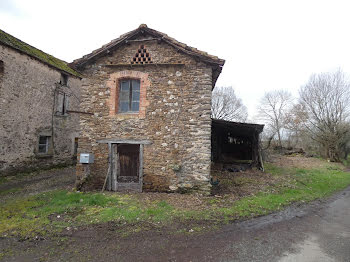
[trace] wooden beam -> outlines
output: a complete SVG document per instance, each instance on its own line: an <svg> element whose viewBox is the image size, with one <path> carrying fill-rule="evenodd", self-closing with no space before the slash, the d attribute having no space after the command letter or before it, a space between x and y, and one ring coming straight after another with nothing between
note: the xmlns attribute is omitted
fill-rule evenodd
<svg viewBox="0 0 350 262"><path fill-rule="evenodd" d="M111 138L113 139L105 139L97 140L98 143L116 144L151 144L153 143L149 140L130 140L120 139L114 138L116 139Z"/></svg>
<svg viewBox="0 0 350 262"><path fill-rule="evenodd" d="M109 172L108 175L108 183L107 188L110 192L112 188L112 186L111 172L113 172L112 169L112 146L110 142L108 145L109 154L108 157Z"/></svg>
<svg viewBox="0 0 350 262"><path fill-rule="evenodd" d="M117 191L117 181L118 163L119 159L118 158L116 146L112 144L112 148L111 146L112 152L112 167L113 169L111 174L112 186L112 191Z"/></svg>
<svg viewBox="0 0 350 262"><path fill-rule="evenodd" d="M160 38L147 38L143 39L140 39L126 40L125 43L136 42L152 41L156 40L158 41L162 39Z"/></svg>
<svg viewBox="0 0 350 262"><path fill-rule="evenodd" d="M144 148L143 144L140 144L139 153L139 185L140 183L139 191L142 192L143 186L143 146Z"/></svg>
<svg viewBox="0 0 350 262"><path fill-rule="evenodd" d="M74 113L83 114L94 115L94 113L88 112L79 111L67 110L67 113Z"/></svg>
<svg viewBox="0 0 350 262"><path fill-rule="evenodd" d="M151 66L181 66L181 67L186 65L183 63L146 63L140 64L134 63L136 64L124 63L119 63L117 64L103 64L100 66L111 67L134 67Z"/></svg>

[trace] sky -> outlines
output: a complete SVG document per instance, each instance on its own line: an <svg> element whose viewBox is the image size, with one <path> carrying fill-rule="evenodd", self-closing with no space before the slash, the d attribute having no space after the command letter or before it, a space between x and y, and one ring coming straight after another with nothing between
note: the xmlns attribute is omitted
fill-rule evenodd
<svg viewBox="0 0 350 262"><path fill-rule="evenodd" d="M94 50L125 33L137 28L141 24L145 23L149 27L167 34L177 40L226 60L223 70L217 82L217 86L232 86L237 94L248 108L249 118L253 119L260 99L268 90L287 89L297 97L299 87L307 82L311 74L334 70L340 68L346 73L350 73L350 1L294 0L273 0L189 1L161 1L151 0L141 1L131 0L127 1L51 0L0 0L0 29L58 58L70 62Z"/></svg>

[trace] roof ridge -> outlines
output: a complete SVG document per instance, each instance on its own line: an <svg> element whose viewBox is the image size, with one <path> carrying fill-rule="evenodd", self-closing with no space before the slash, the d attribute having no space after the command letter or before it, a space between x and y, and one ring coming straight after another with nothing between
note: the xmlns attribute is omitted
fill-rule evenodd
<svg viewBox="0 0 350 262"><path fill-rule="evenodd" d="M124 43L128 39L132 38L136 34L142 31L148 32L149 34L158 35L162 40L175 47L187 54L192 56L196 56L206 62L211 64L215 64L220 67L224 66L225 60L221 59L216 56L208 54L207 52L201 51L198 49L190 46L184 43L178 41L174 38L170 37L166 34L158 31L154 29L150 28L145 24L141 24L139 27L129 32L122 34L122 35L88 54L87 54L80 58L73 61L73 62L69 64L75 67L79 67L83 66L91 60L95 58L96 56L103 55L105 52L108 53L108 49Z"/></svg>

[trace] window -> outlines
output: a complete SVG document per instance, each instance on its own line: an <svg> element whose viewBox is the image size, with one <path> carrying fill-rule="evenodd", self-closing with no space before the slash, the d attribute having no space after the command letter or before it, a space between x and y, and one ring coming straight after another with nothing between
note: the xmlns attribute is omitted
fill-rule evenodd
<svg viewBox="0 0 350 262"><path fill-rule="evenodd" d="M119 112L125 113L126 112L138 112L139 110L140 98L140 81L138 80L122 80L120 81L119 94Z"/></svg>
<svg viewBox="0 0 350 262"><path fill-rule="evenodd" d="M40 136L39 139L39 143L38 152L42 154L47 154L49 151L50 145L50 141L51 137L49 136Z"/></svg>
<svg viewBox="0 0 350 262"><path fill-rule="evenodd" d="M3 74L4 72L4 63L1 59L0 61L0 74Z"/></svg>
<svg viewBox="0 0 350 262"><path fill-rule="evenodd" d="M69 102L69 95L63 92L59 92L57 96L57 101L56 114L59 115L66 115L68 114Z"/></svg>
<svg viewBox="0 0 350 262"><path fill-rule="evenodd" d="M68 85L68 75L61 73L61 75L60 84L66 86Z"/></svg>

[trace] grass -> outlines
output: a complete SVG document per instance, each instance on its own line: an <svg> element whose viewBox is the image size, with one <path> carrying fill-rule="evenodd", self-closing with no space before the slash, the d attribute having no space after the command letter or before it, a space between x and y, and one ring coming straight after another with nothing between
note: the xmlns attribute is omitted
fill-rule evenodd
<svg viewBox="0 0 350 262"><path fill-rule="evenodd" d="M343 171L340 166L325 162L325 164L316 169L306 169L275 166L271 164L266 164L266 171L275 177L281 177L282 182L276 183L253 195L243 197L233 202L226 201L225 197L218 199L214 197L205 198L206 209L191 210L170 205L166 200L160 200L146 202L134 195L110 193L84 193L59 190L27 197L13 198L0 204L0 236L14 235L24 238L57 233L63 230L80 226L114 221L124 227L128 227L134 232L145 230L149 224L162 226L178 223L189 226L197 231L201 228L203 223L215 226L234 220L267 214L279 210L295 202L306 202L327 196L346 187L350 184L350 173ZM248 179L242 178L241 184L254 183ZM14 190L0 194L9 194Z"/></svg>
<svg viewBox="0 0 350 262"><path fill-rule="evenodd" d="M68 227L112 221L121 221L127 223L135 223L141 221L148 221L161 222L169 219L175 209L165 201L159 201L143 207L141 203L127 195L104 194L98 193L85 193L62 191L54 191L49 193L43 193L35 196L8 201L0 205L0 234L8 234L17 235L21 237L32 237L38 235L44 235L50 232L57 232Z"/></svg>
<svg viewBox="0 0 350 262"><path fill-rule="evenodd" d="M218 213L223 215L225 219L252 217L259 215L267 214L280 209L294 202L308 202L320 198L328 196L334 192L344 189L350 184L350 173L344 172L341 168L331 165L321 169L312 169L286 168L278 167L268 164L265 171L277 176L289 175L288 183L276 185L265 192L260 192L253 196L243 198L235 202L233 206L229 207L220 208Z"/></svg>
<svg viewBox="0 0 350 262"><path fill-rule="evenodd" d="M8 180L6 177L0 177L0 185L9 181Z"/></svg>
<svg viewBox="0 0 350 262"><path fill-rule="evenodd" d="M20 188L10 188L12 189L8 189L6 190L0 191L0 196L2 195L6 195L20 191Z"/></svg>
<svg viewBox="0 0 350 262"><path fill-rule="evenodd" d="M347 157L348 158L343 160L343 165L347 167L350 167L350 155Z"/></svg>

